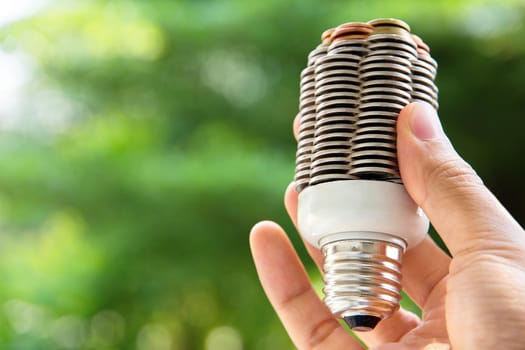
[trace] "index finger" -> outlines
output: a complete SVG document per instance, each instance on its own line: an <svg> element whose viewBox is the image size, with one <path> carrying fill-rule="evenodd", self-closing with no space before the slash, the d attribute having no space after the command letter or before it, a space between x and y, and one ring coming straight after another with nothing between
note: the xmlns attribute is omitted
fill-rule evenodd
<svg viewBox="0 0 525 350"><path fill-rule="evenodd" d="M519 256L525 253L525 234L520 226L487 188L475 172L457 153L444 133L436 112L432 107L423 103L412 103L400 113L397 124L399 166L404 183L412 198L423 209L451 252L453 256L474 251L493 250L517 251Z"/></svg>
<svg viewBox="0 0 525 350"><path fill-rule="evenodd" d="M299 115L298 113L294 119L293 124L293 130L294 136L297 141L298 137L300 123L300 112Z"/></svg>

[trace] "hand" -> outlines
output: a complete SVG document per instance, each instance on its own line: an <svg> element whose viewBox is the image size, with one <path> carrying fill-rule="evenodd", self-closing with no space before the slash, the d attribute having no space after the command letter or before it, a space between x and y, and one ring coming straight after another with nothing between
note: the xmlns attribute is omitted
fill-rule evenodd
<svg viewBox="0 0 525 350"><path fill-rule="evenodd" d="M472 168L459 157L443 132L437 115L431 107L421 103L412 103L400 113L398 121L398 152L401 175L409 194L425 212L451 252L451 259L428 237L416 247L406 252L403 265L403 289L423 309L422 319L404 310L399 310L391 318L381 321L374 331L358 334L369 347L377 350L398 349L525 349L525 232L484 185ZM306 272L285 233L276 223L260 222L251 230L250 243L258 274L266 294L298 349L359 349L363 348L334 318L313 289ZM294 223L297 218L297 194L291 184L285 193L285 205ZM309 253L318 266L322 266L322 257L319 251L306 243Z"/></svg>

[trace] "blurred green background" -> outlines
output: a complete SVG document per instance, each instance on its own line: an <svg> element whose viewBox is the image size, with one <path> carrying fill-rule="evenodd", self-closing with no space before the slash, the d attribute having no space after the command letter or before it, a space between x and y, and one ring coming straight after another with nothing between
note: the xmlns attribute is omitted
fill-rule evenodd
<svg viewBox="0 0 525 350"><path fill-rule="evenodd" d="M518 220L525 220L524 150L525 52L525 3L521 1L386 1L178 0L101 0L53 1L23 0L0 4L0 349L129 349L152 350L183 349L290 349L294 348L261 290L248 249L248 230L257 220L271 218L285 225L318 286L319 278L284 210L281 194L293 175L295 149L290 125L297 111L299 73L323 29L348 21L364 21L378 17L402 17L430 46L439 64L440 112L445 129L456 146Z"/></svg>

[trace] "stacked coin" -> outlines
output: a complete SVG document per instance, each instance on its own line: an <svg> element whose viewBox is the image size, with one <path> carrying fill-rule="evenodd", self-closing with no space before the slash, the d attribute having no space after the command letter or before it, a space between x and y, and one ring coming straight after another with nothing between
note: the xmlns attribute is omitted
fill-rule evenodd
<svg viewBox="0 0 525 350"><path fill-rule="evenodd" d="M299 192L306 187L329 181L360 179L400 182L396 151L396 120L401 109L412 101L425 101L437 108L437 89L434 84L437 65L430 55L428 47L420 38L410 33L410 27L402 21L393 19L379 19L364 23L346 23L324 32L322 38L323 42L309 55L308 66L301 74L300 119L296 174L296 188Z"/></svg>
<svg viewBox="0 0 525 350"><path fill-rule="evenodd" d="M438 104L437 100L438 90L434 83L437 70L437 63L430 55L429 47L416 35L412 34L412 36L417 45L417 59L413 61L412 70L412 101L421 101L429 103L436 109L438 109Z"/></svg>
<svg viewBox="0 0 525 350"><path fill-rule="evenodd" d="M326 55L328 46L333 29L328 29L322 35L323 42L308 55L308 66L301 72L300 93L300 112L299 110L300 125L298 135L298 148L296 158L296 168L295 183L298 191L309 185L310 180L311 160L313 146L316 117L315 92L315 66L318 59Z"/></svg>
<svg viewBox="0 0 525 350"><path fill-rule="evenodd" d="M359 64L366 50L366 38L372 31L372 27L366 24L361 25L347 24L339 27L331 33L331 44L326 55L322 57L316 62L315 73L315 87L316 119L313 152L312 156L310 185L329 181L350 179L351 175L347 172L350 165L350 145L347 141L351 138L355 131L360 89Z"/></svg>

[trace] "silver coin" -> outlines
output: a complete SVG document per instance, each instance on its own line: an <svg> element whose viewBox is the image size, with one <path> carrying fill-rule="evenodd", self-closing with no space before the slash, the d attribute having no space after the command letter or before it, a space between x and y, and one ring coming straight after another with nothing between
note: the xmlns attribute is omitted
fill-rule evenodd
<svg viewBox="0 0 525 350"><path fill-rule="evenodd" d="M306 147L313 147L314 142L314 138L312 137L307 137L303 138L300 136L298 136L298 148L302 149Z"/></svg>
<svg viewBox="0 0 525 350"><path fill-rule="evenodd" d="M395 134L396 130L395 126L364 126L358 129L357 129L355 133L356 137L360 135L366 134L377 133L375 132L386 133L391 133Z"/></svg>
<svg viewBox="0 0 525 350"><path fill-rule="evenodd" d="M295 175L295 179L310 179L311 175L310 169L306 170L297 171Z"/></svg>
<svg viewBox="0 0 525 350"><path fill-rule="evenodd" d="M360 111L358 115L358 120L363 120L373 118L382 118L386 120L397 120L397 118L399 113L397 112L392 111L376 110L373 110L369 111Z"/></svg>
<svg viewBox="0 0 525 350"><path fill-rule="evenodd" d="M431 81L433 81L434 80L434 76L431 71L428 70L422 67L417 65L413 65L411 69L412 70L412 74L416 76L420 76Z"/></svg>
<svg viewBox="0 0 525 350"><path fill-rule="evenodd" d="M399 172L394 169L383 167L365 166L367 167L352 168L349 172L350 175L357 175L361 173L369 173L376 172L385 173L396 176L399 176ZM310 181L312 182L312 178Z"/></svg>
<svg viewBox="0 0 525 350"><path fill-rule="evenodd" d="M309 139L315 137L315 130L314 128L302 129L300 127L300 129L297 136L299 141L305 141L305 142Z"/></svg>
<svg viewBox="0 0 525 350"><path fill-rule="evenodd" d="M315 114L316 110L316 108L315 104L313 105L306 106L300 110L303 115L313 114L311 113Z"/></svg>
<svg viewBox="0 0 525 350"><path fill-rule="evenodd" d="M371 47L371 51L374 55L381 56L379 55L388 56L395 56L403 58L410 61L410 60L414 60L415 56L413 52L395 49L387 48L381 49L375 48L374 47L373 52Z"/></svg>
<svg viewBox="0 0 525 350"><path fill-rule="evenodd" d="M306 180L295 180L295 188L296 192L300 193L304 188L308 187L309 181L305 179Z"/></svg>
<svg viewBox="0 0 525 350"><path fill-rule="evenodd" d="M319 174L320 172L335 171L333 172L340 171L345 171L349 168L347 164L334 164L332 165L323 165L315 167L312 167L311 176L313 177L314 174Z"/></svg>
<svg viewBox="0 0 525 350"><path fill-rule="evenodd" d="M356 64L348 64L344 62L331 62L320 65L317 65L315 71L316 79L319 79L319 75L322 73L325 73L325 76L328 76L327 72L331 72L333 76L333 71L338 70L340 73L353 76L357 73L359 66Z"/></svg>
<svg viewBox="0 0 525 350"><path fill-rule="evenodd" d="M364 73L372 70L377 71L390 70L398 72L403 74L410 75L411 71L410 67L395 63L365 63L367 64L362 64L359 69L360 73Z"/></svg>
<svg viewBox="0 0 525 350"><path fill-rule="evenodd" d="M336 155L339 155L344 157L348 157L350 154L350 148L351 147L348 146L344 147L326 149L322 149L316 150L315 147L312 153L312 160L320 158L325 157Z"/></svg>
<svg viewBox="0 0 525 350"><path fill-rule="evenodd" d="M376 158L378 159L352 159L351 163L352 167L357 167L361 165L365 165L380 166L382 165L394 168L397 167L397 162L394 160L384 159L380 159Z"/></svg>
<svg viewBox="0 0 525 350"><path fill-rule="evenodd" d="M350 157L353 159L361 157L376 156L378 156L389 157L393 159L397 159L397 155L396 152L392 151L380 150L362 150L360 151L356 151L351 153Z"/></svg>
<svg viewBox="0 0 525 350"><path fill-rule="evenodd" d="M336 69L334 70L329 70L322 72L316 73L315 79L316 83L316 87L323 84L330 83L335 83L339 82L344 83L348 83L353 84L351 83L360 84L358 69ZM332 80L326 80L330 78Z"/></svg>
<svg viewBox="0 0 525 350"><path fill-rule="evenodd" d="M331 43L328 47L328 52L350 51L361 52L367 52L366 46L367 40L365 39L358 39L356 38L354 39L338 40Z"/></svg>
<svg viewBox="0 0 525 350"><path fill-rule="evenodd" d="M338 91L350 92L359 93L360 90L358 85L356 84L334 83L336 84L331 84L323 85L319 86L314 92L318 95L329 92Z"/></svg>
<svg viewBox="0 0 525 350"><path fill-rule="evenodd" d="M300 86L300 95L302 96L306 94L310 94L314 92L315 92L315 80L311 80L310 82Z"/></svg>
<svg viewBox="0 0 525 350"><path fill-rule="evenodd" d="M323 157L312 160L312 169L316 169L323 166L333 166L333 165L337 166L341 165L345 167L347 170L349 163L350 165L350 159L347 157L340 157L334 156L332 157Z"/></svg>
<svg viewBox="0 0 525 350"><path fill-rule="evenodd" d="M358 141L353 140L352 147L351 146L352 152L354 152L360 150L368 149L375 150L388 150L386 151L392 150L396 153L396 147L395 143L388 141L387 142L379 140L380 141L372 140L356 140Z"/></svg>
<svg viewBox="0 0 525 350"><path fill-rule="evenodd" d="M296 156L307 155L311 156L312 152L312 148L313 147L310 146L306 147L298 148L297 153L296 151Z"/></svg>
<svg viewBox="0 0 525 350"><path fill-rule="evenodd" d="M324 141L328 141L336 139L338 140L342 140L346 142L349 142L350 138L354 135L350 132L346 133L342 132L337 132L339 133L333 133L320 135L316 136L314 141L316 144Z"/></svg>
<svg viewBox="0 0 525 350"><path fill-rule="evenodd" d="M309 130L310 129L314 127L315 127L315 121L316 123L315 115L312 119L309 114L305 119L305 117L301 117L299 120L299 131Z"/></svg>
<svg viewBox="0 0 525 350"><path fill-rule="evenodd" d="M350 135L351 136L355 129L352 125L346 124L328 124L326 125L320 126L316 126L314 136L317 140L318 137L338 134L345 133L343 134L349 133Z"/></svg>
<svg viewBox="0 0 525 350"><path fill-rule="evenodd" d="M405 106L405 104L402 104L390 102L366 102L360 104L360 109L364 111L371 110L383 110L387 109L391 111L396 111L398 114Z"/></svg>
<svg viewBox="0 0 525 350"><path fill-rule="evenodd" d="M331 153L323 153L321 156L317 153L313 152L311 163L316 162L314 166L319 166L323 164L330 163L334 163L343 164L347 166L350 162L349 149L342 150L339 153L338 150L328 149L323 150ZM332 159L331 161L319 162L322 159Z"/></svg>
<svg viewBox="0 0 525 350"><path fill-rule="evenodd" d="M380 141L394 143L396 142L396 137L395 135L391 135L376 133L368 133L364 134L357 134L352 138L352 142L354 143L358 143L364 141L369 141L376 142Z"/></svg>
<svg viewBox="0 0 525 350"><path fill-rule="evenodd" d="M346 126L349 127L355 128L355 126L357 119L355 116L339 115L336 115L328 117L316 119L315 126L317 128L321 127L325 125L336 124L341 124Z"/></svg>
<svg viewBox="0 0 525 350"><path fill-rule="evenodd" d="M358 108L344 107L335 107L337 108L326 109L318 112L317 115L317 120L321 120L332 116L350 116L354 117L358 112Z"/></svg>
<svg viewBox="0 0 525 350"><path fill-rule="evenodd" d="M300 76L301 79L299 80L301 81L306 78L313 75L315 71L315 66L308 66L302 69Z"/></svg>
<svg viewBox="0 0 525 350"><path fill-rule="evenodd" d="M432 99L437 100L437 92L436 92L429 88L418 84L418 86L415 86L414 90L412 92L412 97L415 95L421 95L421 94L429 96Z"/></svg>
<svg viewBox="0 0 525 350"><path fill-rule="evenodd" d="M296 165L295 171L296 177L301 178L310 177L311 168L310 167L310 163L305 163L307 164L300 164Z"/></svg>
<svg viewBox="0 0 525 350"><path fill-rule="evenodd" d="M309 82L304 84L300 85L300 89L301 93L305 92L311 89L314 90L315 88L315 79L311 79Z"/></svg>
<svg viewBox="0 0 525 350"><path fill-rule="evenodd" d="M411 83L409 82L404 82L395 80L385 79L372 79L374 80L367 81L363 81L362 88L365 89L375 87L390 87L406 91L410 91L412 90Z"/></svg>
<svg viewBox="0 0 525 350"><path fill-rule="evenodd" d="M406 40L404 36L398 36L394 34L371 34L368 39L368 48L372 51L377 48L394 48L400 50L404 50L409 52L413 52L414 56L417 54L417 46L414 42L410 40Z"/></svg>
<svg viewBox="0 0 525 350"><path fill-rule="evenodd" d="M358 120L355 124L356 124L356 128L364 127L368 125L390 125L395 127L396 123L396 119L386 118L363 118Z"/></svg>
<svg viewBox="0 0 525 350"><path fill-rule="evenodd" d="M302 110L309 106L314 105L315 105L316 99L316 98L314 95L313 97L309 97L303 98L300 100L300 109Z"/></svg>
<svg viewBox="0 0 525 350"><path fill-rule="evenodd" d="M351 99L349 98L347 99L340 98L338 99L324 101L318 104L317 105L317 110L318 112L324 109L328 109L334 107L341 107L345 106L350 108L354 107L358 104L358 100L356 99Z"/></svg>
<svg viewBox="0 0 525 350"><path fill-rule="evenodd" d="M334 100L347 100L351 102L349 103L356 104L357 104L359 100L359 94L355 92L345 92L337 91L335 92L330 92L317 95L315 99L315 103L318 106L327 101Z"/></svg>
<svg viewBox="0 0 525 350"><path fill-rule="evenodd" d="M317 47L309 53L307 62L309 66L315 64L316 61L321 57L327 54L328 47L323 45L320 45Z"/></svg>
<svg viewBox="0 0 525 350"><path fill-rule="evenodd" d="M302 145L308 145L308 143L306 142L315 137L315 129L313 128L310 129L300 130L297 135L298 141L304 142L303 143ZM312 140L311 140L312 142L314 141Z"/></svg>
<svg viewBox="0 0 525 350"><path fill-rule="evenodd" d="M301 80L308 76L314 75L313 74L315 70L315 66L306 66L308 67L303 68L300 74L300 76Z"/></svg>
<svg viewBox="0 0 525 350"><path fill-rule="evenodd" d="M341 61L341 60L345 62L356 62L358 65L362 58L360 55L355 55L347 53L341 52L336 53L328 51L326 56L323 57L322 62Z"/></svg>
<svg viewBox="0 0 525 350"><path fill-rule="evenodd" d="M419 79L416 77L412 84L413 90L418 90L427 92L427 90L429 94L435 94L439 93L437 88L431 81Z"/></svg>
<svg viewBox="0 0 525 350"><path fill-rule="evenodd" d="M420 101L425 102L431 105L434 109L438 110L439 106L436 100L435 100L424 94L419 95L415 94L413 98L413 101Z"/></svg>
<svg viewBox="0 0 525 350"><path fill-rule="evenodd" d="M303 154L301 155L297 155L296 160L297 165L299 163L310 162L311 160L311 155L307 154Z"/></svg>
<svg viewBox="0 0 525 350"><path fill-rule="evenodd" d="M300 118L299 129L302 129L309 128L309 123L315 123L316 119L316 117L314 114L310 114ZM304 127L302 127L302 124L308 124Z"/></svg>
<svg viewBox="0 0 525 350"><path fill-rule="evenodd" d="M427 72L430 74L432 80L434 80L437 72L436 68L424 61L417 59L417 60L413 62L412 69L415 69Z"/></svg>
<svg viewBox="0 0 525 350"><path fill-rule="evenodd" d="M416 57L418 58L418 62L423 64L424 63L428 64L431 67L435 70L437 70L438 65L436 61L429 55L425 54L420 54Z"/></svg>
<svg viewBox="0 0 525 350"><path fill-rule="evenodd" d="M364 57L361 61L361 65L365 64L374 63L395 63L401 65L405 67L411 67L412 65L413 64L411 60L394 55L377 55L372 52L370 54Z"/></svg>
<svg viewBox="0 0 525 350"><path fill-rule="evenodd" d="M352 125L346 124L327 124L329 125L317 126L316 126L315 130L314 137L317 137L321 135L325 135L333 133L348 133L352 134L356 128Z"/></svg>
<svg viewBox="0 0 525 350"><path fill-rule="evenodd" d="M410 91L407 91L403 89L398 89L390 87L381 87L377 86L375 87L371 87L363 88L361 94L362 96L367 95L379 95L383 94L388 95L396 95L403 98L408 99L410 98Z"/></svg>
<svg viewBox="0 0 525 350"><path fill-rule="evenodd" d="M390 103L388 102L396 103L402 105L406 105L409 103L410 99L405 97L401 97L397 95L391 94L369 93L371 94L367 93L362 95L360 99L360 103L375 102L385 102Z"/></svg>
<svg viewBox="0 0 525 350"><path fill-rule="evenodd" d="M343 143L340 141L323 141L321 142L317 142L314 144L311 152L314 153L324 150L333 149L339 150L342 152L350 149L350 143Z"/></svg>
<svg viewBox="0 0 525 350"><path fill-rule="evenodd" d="M360 74L360 79L367 81L374 79L394 79L401 80L405 82L410 83L411 79L410 75L401 73L395 71L381 70L369 70L371 71L367 71Z"/></svg>
<svg viewBox="0 0 525 350"><path fill-rule="evenodd" d="M434 103L432 102L437 101L437 97L435 96L430 95L426 93L418 91L414 91L412 95L412 100L417 99L425 99L429 101L429 103Z"/></svg>
<svg viewBox="0 0 525 350"><path fill-rule="evenodd" d="M354 92L359 92L361 82L357 76L353 76L347 75L346 76L340 75L335 75L333 76L328 76L318 80L316 80L315 88L317 95L319 90L323 88L328 88L334 85L346 84L347 85L354 85Z"/></svg>

